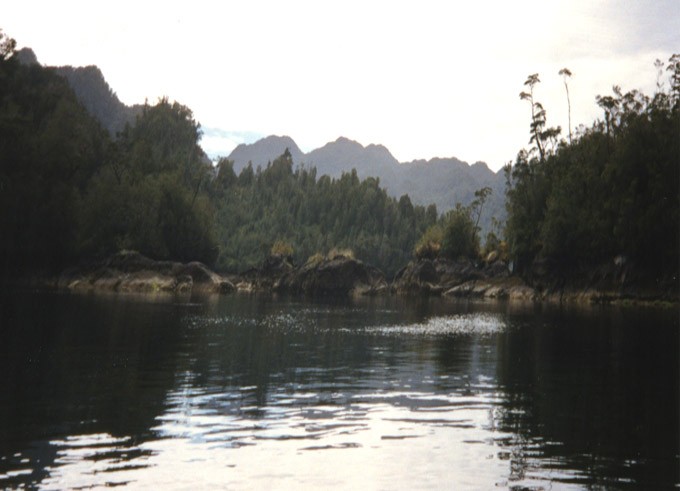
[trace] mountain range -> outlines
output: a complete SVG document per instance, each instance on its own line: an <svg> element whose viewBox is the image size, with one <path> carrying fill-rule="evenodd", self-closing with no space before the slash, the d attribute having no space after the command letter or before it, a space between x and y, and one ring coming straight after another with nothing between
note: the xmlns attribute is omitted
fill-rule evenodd
<svg viewBox="0 0 680 491"><path fill-rule="evenodd" d="M250 163L255 167L260 166L264 167L288 149L296 164L317 168L317 175L328 175L335 178L355 168L359 178L376 177L390 195L398 198L407 193L414 204L427 205L434 203L440 213L455 208L457 202L467 206L474 198L474 192L484 187L493 189L482 218L482 230L491 231L492 216L501 221L505 219L505 178L502 171L494 172L482 161L470 165L455 158L437 158L400 163L385 146L373 144L366 146L344 137L339 138L307 153L302 152L293 139L287 136L269 136L250 144L239 144L227 158L234 162L234 170L238 173Z"/></svg>

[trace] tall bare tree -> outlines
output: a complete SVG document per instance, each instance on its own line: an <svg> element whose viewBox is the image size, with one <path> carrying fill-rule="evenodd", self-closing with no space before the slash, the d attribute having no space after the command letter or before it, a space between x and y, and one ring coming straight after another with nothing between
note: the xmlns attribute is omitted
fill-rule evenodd
<svg viewBox="0 0 680 491"><path fill-rule="evenodd" d="M520 94L520 99L529 101L531 106L531 115L532 121L530 126L531 134L530 143L535 141L540 157L541 161L543 161L545 157L545 152L542 143L541 133L545 125L545 111L540 103L534 101L534 86L540 82L539 76L536 72L535 74L529 75L524 83L525 86L529 87L529 92L522 91Z"/></svg>
<svg viewBox="0 0 680 491"><path fill-rule="evenodd" d="M559 75L563 76L563 80L566 92L567 97L568 109L568 120L569 138L569 142L572 143L571 120L571 111L569 91L568 85L567 81L572 75L571 71L565 67L559 71Z"/></svg>

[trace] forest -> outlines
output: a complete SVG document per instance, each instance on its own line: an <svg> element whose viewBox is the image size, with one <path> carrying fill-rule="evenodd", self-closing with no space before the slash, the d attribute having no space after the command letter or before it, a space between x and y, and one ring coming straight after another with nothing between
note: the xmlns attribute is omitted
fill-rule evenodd
<svg viewBox="0 0 680 491"><path fill-rule="evenodd" d="M530 149L520 151L514 163L506 167L508 222L496 225L483 244L478 229L490 188L476 190L474 202L466 207L460 206L440 216L435 206L414 206L407 194L398 199L388 196L376 178L359 179L355 171L336 178L317 176L315 168L295 167L288 151L264 167L247 166L237 175L230 160L222 159L214 166L200 147L201 129L189 108L165 98L137 109L136 119L114 135L80 104L67 80L55 69L18 62L13 40L0 32L0 276L56 271L90 258L100 258L122 250L135 250L152 258L203 262L222 272L237 273L256 266L272 253L283 254L302 264L310 257L340 248L392 275L412 258L461 257L480 262L491 249L498 249L520 275L530 280L541 272L570 282L611 261L626 261L657 281L678 282L680 178L680 56L674 55L665 66L658 61L657 91L653 96L614 87L613 94L596 98L603 112L602 119L562 134L561 128L548 126L546 111L535 96L539 75L530 76L520 97L530 106Z"/></svg>
<svg viewBox="0 0 680 491"><path fill-rule="evenodd" d="M220 253L217 266L221 270L239 270L245 265L255 266L276 246L273 252L291 254L299 263L316 254L326 254L333 249L349 251L361 259L375 265L390 275L408 262L416 240L438 219L436 207L413 206L407 194L398 200L389 197L377 179L370 178L360 181L355 171L345 173L338 179L332 179L325 175L317 178L316 169L300 167L294 170L291 154L287 151L265 168L254 170L250 164L236 177L230 161L224 159L219 163L217 176L211 188L211 194L216 205L216 220Z"/></svg>
<svg viewBox="0 0 680 491"><path fill-rule="evenodd" d="M326 254L332 249L345 249L391 274L408 261L417 238L438 219L436 207L413 206L407 195L398 200L387 196L376 179L359 180L353 171L333 180L327 176L317 177L315 169L293 168L288 151L263 169L249 166L236 175L230 162L223 159L215 168L199 146L201 131L189 108L164 98L152 106L144 105L135 121L113 137L79 103L66 80L54 69L22 64L14 58L14 41L3 35L0 63L0 222L0 255L5 275L34 271L56 271L83 259L102 257L121 250L135 250L152 258L185 261L199 260L224 272L238 272L257 265L274 250L303 262L313 254Z"/></svg>
<svg viewBox="0 0 680 491"><path fill-rule="evenodd" d="M536 73L528 77L520 97L529 104L531 116L529 130L531 147L518 153L515 163L506 167L508 217L505 234L517 272L528 279L545 274L568 283L586 278L597 268L614 262L629 264L641 281L677 285L680 248L680 55L675 54L666 63L656 60L657 78L655 94L650 97L636 90L625 92L615 85L611 95L597 96L596 101L603 115L589 127L581 126L560 139L561 128L548 126L546 110L535 97L535 89L541 81ZM568 99L568 69L564 69L566 94Z"/></svg>

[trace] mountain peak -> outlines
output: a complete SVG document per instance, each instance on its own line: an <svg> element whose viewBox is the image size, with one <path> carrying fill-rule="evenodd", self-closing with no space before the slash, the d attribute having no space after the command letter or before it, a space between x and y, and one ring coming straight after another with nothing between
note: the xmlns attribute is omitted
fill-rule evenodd
<svg viewBox="0 0 680 491"><path fill-rule="evenodd" d="M142 107L138 105L129 107L122 103L106 81L99 67L92 65L83 67L63 66L54 68L57 74L66 79L81 103L91 115L95 117L112 136L117 135L128 124L133 124L137 116L142 111Z"/></svg>
<svg viewBox="0 0 680 491"><path fill-rule="evenodd" d="M339 136L333 143L351 144L356 145L362 146L361 144L356 141L343 136Z"/></svg>
<svg viewBox="0 0 680 491"><path fill-rule="evenodd" d="M270 135L250 144L241 143L230 154L228 159L234 161L234 170L237 174L251 162L254 166L263 165L272 161L284 153L287 148L291 154L294 162L299 163L304 155L296 143L291 137L287 136Z"/></svg>
<svg viewBox="0 0 680 491"><path fill-rule="evenodd" d="M334 142L329 142L320 148L334 148L351 149L354 151L361 151L365 149L362 144L356 141L343 136L339 136Z"/></svg>
<svg viewBox="0 0 680 491"><path fill-rule="evenodd" d="M15 55L19 62L23 65L27 65L27 66L39 64L38 59L36 55L32 49L27 47L25 47L15 52L17 53Z"/></svg>
<svg viewBox="0 0 680 491"><path fill-rule="evenodd" d="M286 143L291 145L297 147L297 145L293 139L289 136L285 135L269 135L255 142L255 144L262 142L271 143Z"/></svg>

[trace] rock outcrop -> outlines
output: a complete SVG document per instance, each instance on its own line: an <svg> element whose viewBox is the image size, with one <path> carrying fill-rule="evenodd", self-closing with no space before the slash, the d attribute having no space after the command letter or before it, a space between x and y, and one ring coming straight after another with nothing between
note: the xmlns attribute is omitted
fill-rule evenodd
<svg viewBox="0 0 680 491"><path fill-rule="evenodd" d="M484 264L476 265L471 260L462 258L455 261L441 258L433 260L423 259L413 261L397 273L392 284L392 291L398 294L407 295L434 295L457 298L502 299L523 301L530 300L538 300L540 296L538 291L524 283L520 278L511 276L507 264L496 257L492 257Z"/></svg>
<svg viewBox="0 0 680 491"><path fill-rule="evenodd" d="M123 251L105 259L68 270L61 274L57 282L58 287L73 290L93 290L119 292L164 292L187 293L191 292L210 293L228 293L235 290L234 284L211 270L203 264L198 262L182 263L170 261L155 261L136 252Z"/></svg>
<svg viewBox="0 0 680 491"><path fill-rule="evenodd" d="M403 295L433 295L451 298L482 299L560 303L665 302L678 303L677 293L665 293L669 287L649 286L637 278L631 285L627 282L635 273L621 268L595 271L592 283L581 285L546 285L526 282L517 276L510 275L507 264L500 260L478 265L469 260L423 259L413 261L397 273L390 289L383 273L376 268L353 258L343 255L328 257L319 256L296 268L288 256L270 256L260 266L228 279L214 272L200 262L181 263L172 261L155 261L136 252L124 251L99 261L94 261L63 272L56 280L30 282L34 284L77 291L202 293L259 292L314 296L353 296L382 294L391 291Z"/></svg>
<svg viewBox="0 0 680 491"><path fill-rule="evenodd" d="M294 268L291 257L279 255L271 255L264 260L259 268L253 268L242 273L236 282L236 288L240 291L250 292L263 291L272 291L283 275L291 272Z"/></svg>
<svg viewBox="0 0 680 491"><path fill-rule="evenodd" d="M355 259L342 256L337 256L333 258L310 262L283 275L274 285L274 290L281 293L300 294L315 296L326 296L371 295L388 292L388 286L383 273L376 268Z"/></svg>
<svg viewBox="0 0 680 491"><path fill-rule="evenodd" d="M539 300L539 293L533 288L524 284L518 277L506 277L504 278L490 278L479 280L470 280L453 287L443 292L442 295L446 297L454 297L515 300L522 301Z"/></svg>
<svg viewBox="0 0 680 491"><path fill-rule="evenodd" d="M506 264L500 261L481 267L476 266L470 259L460 259L455 261L439 258L434 260L424 259L413 261L397 273L392 285L392 291L401 294L413 294L440 295L458 286L474 281L483 281L503 279L510 275Z"/></svg>
<svg viewBox="0 0 680 491"><path fill-rule="evenodd" d="M317 256L301 266L295 268L290 257L274 255L269 257L257 268L250 269L241 274L235 282L237 290L243 292L272 292L284 294L315 296L343 296L370 295L387 292L388 286L385 276L380 270L353 258L341 254L330 257Z"/></svg>
<svg viewBox="0 0 680 491"><path fill-rule="evenodd" d="M308 295L366 295L387 291L387 283L383 273L375 268L355 259L340 256L332 259L326 259L316 263L309 263L284 275L276 285L276 291L296 294L301 293Z"/></svg>

